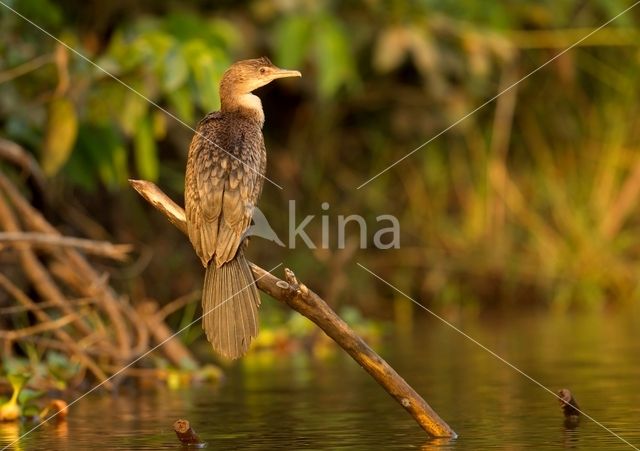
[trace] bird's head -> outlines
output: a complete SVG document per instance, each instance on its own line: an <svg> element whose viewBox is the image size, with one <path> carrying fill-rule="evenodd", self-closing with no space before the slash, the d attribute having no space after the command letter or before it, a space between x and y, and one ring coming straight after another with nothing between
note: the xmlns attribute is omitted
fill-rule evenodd
<svg viewBox="0 0 640 451"><path fill-rule="evenodd" d="M229 95L234 96L239 96L247 94L265 85L278 78L293 77L301 77L301 72L294 70L288 70L277 68L266 56L261 58L245 60L237 62L230 66L224 74L221 81L221 96Z"/></svg>

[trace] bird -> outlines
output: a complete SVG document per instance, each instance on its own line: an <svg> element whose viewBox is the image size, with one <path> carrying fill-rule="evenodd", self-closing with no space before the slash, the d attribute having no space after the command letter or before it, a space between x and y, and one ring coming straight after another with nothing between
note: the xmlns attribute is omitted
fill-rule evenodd
<svg viewBox="0 0 640 451"><path fill-rule="evenodd" d="M244 253L247 243L245 233L251 224L253 210L261 194L265 177L267 157L262 130L265 118L260 98L251 92L278 78L302 76L299 71L278 68L265 57L234 62L224 73L219 84L220 110L209 113L198 123L188 151L185 180L185 213L189 240L206 271L202 293L203 329L215 352L229 359L236 359L244 355L258 332L258 310L260 298L252 273Z"/></svg>

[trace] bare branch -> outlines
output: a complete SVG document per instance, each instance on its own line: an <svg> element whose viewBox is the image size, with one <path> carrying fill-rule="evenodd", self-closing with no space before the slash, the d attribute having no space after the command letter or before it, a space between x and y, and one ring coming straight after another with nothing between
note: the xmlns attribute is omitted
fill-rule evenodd
<svg viewBox="0 0 640 451"><path fill-rule="evenodd" d="M456 433L447 425L417 392L385 361L370 348L330 307L324 300L297 280L292 271L286 269L287 281L281 280L255 264L251 264L252 269L258 288L311 320L340 346L382 386L385 390L405 408L425 431L435 437L456 437ZM154 184L148 181L130 180L131 184L137 192L168 218L170 222L183 232L187 233L184 210L169 198Z"/></svg>
<svg viewBox="0 0 640 451"><path fill-rule="evenodd" d="M57 319L39 323L33 326L23 328L9 331L0 331L0 339L4 339L12 341L25 338L26 337L61 328L75 320L75 315L68 315Z"/></svg>
<svg viewBox="0 0 640 451"><path fill-rule="evenodd" d="M93 359L90 358L68 333L60 329L54 329L53 332L68 348L78 359L79 361L92 371L97 378L102 382L105 388L112 389L113 385L108 379L106 375ZM44 312L35 308L35 303L23 292L8 279L4 275L0 274L0 286L8 293L12 296L19 302L35 312L34 313L42 323L47 323L53 320Z"/></svg>
<svg viewBox="0 0 640 451"><path fill-rule="evenodd" d="M158 317L164 320L165 318L178 310L191 303L200 300L201 296L201 290L195 290L187 294L179 297L168 303L161 308L157 313Z"/></svg>
<svg viewBox="0 0 640 451"><path fill-rule="evenodd" d="M97 241L73 237L59 236L41 233L29 232L0 232L0 245L15 245L27 243L32 247L71 247L81 250L86 253L110 258L119 261L125 261L132 250L134 246L127 244L120 244L118 245L103 241Z"/></svg>
<svg viewBox="0 0 640 451"><path fill-rule="evenodd" d="M4 83L11 80L19 77L37 69L50 62L54 59L52 54L44 54L36 57L17 66L10 68L5 71L0 73L0 84Z"/></svg>
<svg viewBox="0 0 640 451"><path fill-rule="evenodd" d="M16 143L5 139L0 138L0 158L1 158L19 167L23 171L32 176L38 189L42 192L44 192L45 182L45 177L34 157L22 147Z"/></svg>
<svg viewBox="0 0 640 451"><path fill-rule="evenodd" d="M146 200L167 217L170 222L186 235L187 233L186 220L184 210L172 200L153 183L147 181L130 179L129 182L134 189Z"/></svg>

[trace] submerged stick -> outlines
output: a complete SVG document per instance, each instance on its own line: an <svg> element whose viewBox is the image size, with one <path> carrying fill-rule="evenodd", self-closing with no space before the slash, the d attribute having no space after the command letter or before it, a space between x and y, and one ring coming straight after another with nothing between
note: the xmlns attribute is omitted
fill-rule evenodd
<svg viewBox="0 0 640 451"><path fill-rule="evenodd" d="M578 420L580 415L580 409L573 395L569 389L564 388L559 390L557 394L559 398L559 400L565 419Z"/></svg>
<svg viewBox="0 0 640 451"><path fill-rule="evenodd" d="M184 419L180 419L175 421L173 427L177 437L181 444L190 447L198 448L202 448L206 446L206 443L202 441L191 427L189 421Z"/></svg>
<svg viewBox="0 0 640 451"><path fill-rule="evenodd" d="M373 377L392 397L398 401L426 432L435 437L454 437L458 436L438 415L416 391L385 361L362 340L330 307L324 300L297 280L293 272L285 268L286 281L278 278L255 264L251 264L257 287L262 291L287 305L315 323ZM130 180L132 187L144 198L167 217L178 229L187 235L187 230L184 210L175 203L154 184L148 181Z"/></svg>

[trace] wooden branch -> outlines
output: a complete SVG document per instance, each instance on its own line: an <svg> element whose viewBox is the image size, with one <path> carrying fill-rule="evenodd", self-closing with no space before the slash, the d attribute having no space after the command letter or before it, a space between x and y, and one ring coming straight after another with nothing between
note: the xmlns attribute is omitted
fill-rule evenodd
<svg viewBox="0 0 640 451"><path fill-rule="evenodd" d="M166 318L168 316L189 304L193 302L201 300L201 290L195 290L174 300L161 307L157 314L160 319L164 321Z"/></svg>
<svg viewBox="0 0 640 451"><path fill-rule="evenodd" d="M94 297L101 302L97 303L103 308L110 320L115 332L119 351L119 364L124 365L131 348L130 337L126 323L126 319L123 315L123 307L112 288L107 285L101 288L85 284L82 288L81 295L87 297ZM0 186L19 214L21 219L33 231L57 236L61 236L60 232L47 222L40 212L33 208L7 178L0 171ZM65 255L61 262L70 266L86 280L91 281L101 280L99 276L82 255L72 248L65 248L60 252ZM20 231L15 228L6 230L12 232Z"/></svg>
<svg viewBox="0 0 640 451"><path fill-rule="evenodd" d="M24 172L31 176L40 192L45 192L45 178L38 164L33 156L22 147L16 143L5 139L0 138L0 158L1 158L19 167ZM2 77L0 74L0 80Z"/></svg>
<svg viewBox="0 0 640 451"><path fill-rule="evenodd" d="M325 301L297 280L292 271L285 269L286 281L280 279L255 264L250 264L259 289L295 310L315 323L359 364L395 399L407 410L424 430L435 437L457 437L456 433L448 426L426 402L393 368L370 348L330 307ZM138 193L160 211L183 233L187 233L184 210L163 193L156 185L148 181L130 180L130 183Z"/></svg>
<svg viewBox="0 0 640 451"><path fill-rule="evenodd" d="M5 307L0 307L0 316L4 315L20 313L29 311L33 311L30 306L16 305ZM67 300L67 303L75 307L80 307L90 305L96 302L94 299L84 298L69 300ZM43 310L57 306L56 302L40 302L32 309L39 310Z"/></svg>
<svg viewBox="0 0 640 451"><path fill-rule="evenodd" d="M53 332L67 347L78 359L82 364L89 368L107 389L113 389L113 385L108 379L106 375L93 359L91 359L68 333L60 329L54 329ZM40 322L47 323L53 321L51 317L44 312L35 308L35 303L6 277L0 273L0 286L9 294L14 297L17 301L26 306L33 311Z"/></svg>
<svg viewBox="0 0 640 451"><path fill-rule="evenodd" d="M577 419L580 415L581 411L573 395L569 389L564 388L559 390L557 394L560 402L563 413L566 419L575 417Z"/></svg>
<svg viewBox="0 0 640 451"><path fill-rule="evenodd" d="M185 213L183 209L172 200L153 183L147 181L130 179L129 182L135 190L158 210L165 215L170 222L186 235L187 231Z"/></svg>
<svg viewBox="0 0 640 451"><path fill-rule="evenodd" d="M133 246L126 244L115 245L109 242L103 241L97 241L79 238L62 236L57 236L48 234L31 232L0 232L0 247L3 245L15 245L27 243L32 247L70 247L78 249L90 254L106 257L120 261L125 261L128 257L128 253L132 251Z"/></svg>
<svg viewBox="0 0 640 451"><path fill-rule="evenodd" d="M33 285L35 289L45 301L55 303L65 315L75 316L74 324L82 333L87 334L92 332L88 322L80 318L72 308L67 304L64 296L60 289L51 278L45 267L38 259L29 247L21 247L19 251L20 260L25 273ZM19 228L18 221L6 202L3 197L0 197L0 226L12 233L19 233Z"/></svg>
<svg viewBox="0 0 640 451"><path fill-rule="evenodd" d="M66 421L69 411L69 405L64 400L58 399L52 399L44 408L40 413L39 416L44 422L48 421L55 416L57 422Z"/></svg>
<svg viewBox="0 0 640 451"><path fill-rule="evenodd" d="M14 330L6 331L0 330L0 339L14 341L25 338L25 337L40 334L49 331L62 328L75 320L75 315L68 315L49 322L42 322L35 325Z"/></svg>
<svg viewBox="0 0 640 451"><path fill-rule="evenodd" d="M162 317L158 313L158 306L156 302L151 301L147 301L135 306L140 318L146 325L148 330L150 331L155 342L160 343L164 343L164 353L176 367L186 369L191 369L199 367L193 355L187 347L181 346L179 340L164 322Z"/></svg>
<svg viewBox="0 0 640 451"><path fill-rule="evenodd" d="M204 448L206 445L206 443L202 441L191 427L189 421L183 419L179 419L174 423L173 427L177 437L180 442L184 446L196 448Z"/></svg>
<svg viewBox="0 0 640 451"><path fill-rule="evenodd" d="M16 66L10 68L0 73L0 84L4 83L11 80L26 74L37 69L53 60L53 55L49 53L40 55L30 60Z"/></svg>

